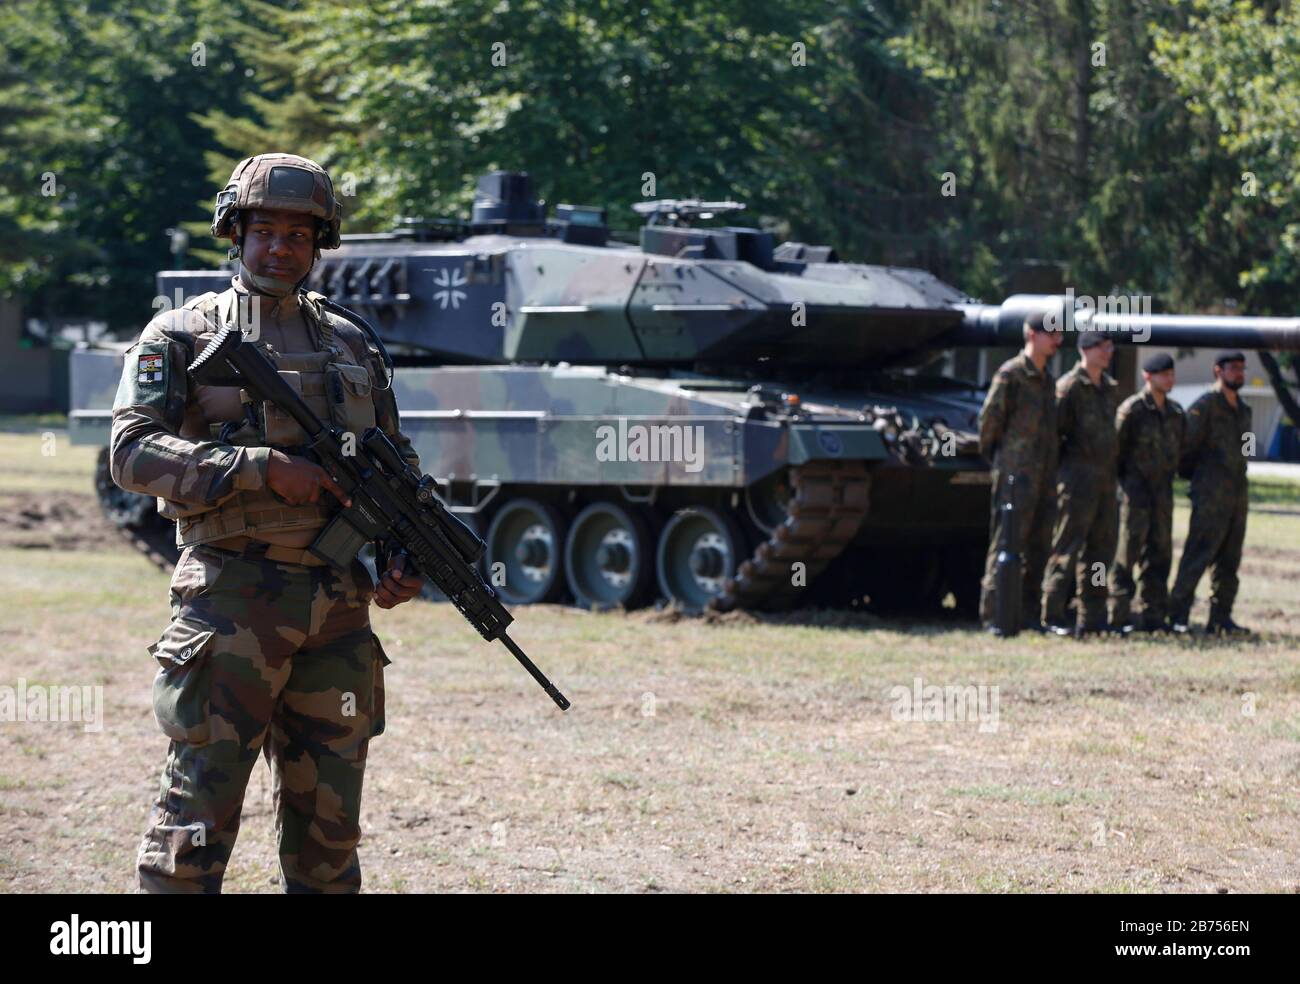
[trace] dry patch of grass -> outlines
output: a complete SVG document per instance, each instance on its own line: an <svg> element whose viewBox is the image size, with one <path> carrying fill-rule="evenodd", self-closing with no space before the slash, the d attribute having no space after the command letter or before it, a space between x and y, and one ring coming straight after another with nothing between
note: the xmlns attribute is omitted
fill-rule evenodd
<svg viewBox="0 0 1300 984"><path fill-rule="evenodd" d="M22 432L0 429L0 493L21 492L69 492L87 494L93 491L90 483L98 448L69 444L66 430L51 427Z"/></svg>
<svg viewBox="0 0 1300 984"><path fill-rule="evenodd" d="M1293 891L1300 887L1300 617L1293 588L1300 573L1300 518L1262 512L1251 518L1239 619L1261 631L1245 643L1157 638L1079 643L1031 636L1001 643L960 624L893 622L836 614L776 619L744 615L702 621L649 612L594 615L551 606L518 610L514 636L574 701L562 715L501 647L485 644L446 605L413 604L372 616L390 657L387 733L372 742L364 805L362 859L368 890L579 891ZM154 663L145 650L167 621L166 576L129 552L0 551L0 683L100 684L106 699L104 731L88 735L76 724L0 723L0 888L11 891L126 891L134 888L134 855L167 748L149 709ZM267 769L256 769L226 887L242 893L277 890ZM996 730L968 721L899 720L899 693L910 693L918 685L998 687Z"/></svg>

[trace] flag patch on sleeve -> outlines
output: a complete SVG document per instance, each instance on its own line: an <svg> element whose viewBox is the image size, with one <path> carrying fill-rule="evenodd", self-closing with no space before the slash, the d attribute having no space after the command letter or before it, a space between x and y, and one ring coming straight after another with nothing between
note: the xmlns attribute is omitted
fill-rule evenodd
<svg viewBox="0 0 1300 984"><path fill-rule="evenodd" d="M142 384L162 383L163 379L163 356L160 352L156 354L141 354L138 358L137 383Z"/></svg>

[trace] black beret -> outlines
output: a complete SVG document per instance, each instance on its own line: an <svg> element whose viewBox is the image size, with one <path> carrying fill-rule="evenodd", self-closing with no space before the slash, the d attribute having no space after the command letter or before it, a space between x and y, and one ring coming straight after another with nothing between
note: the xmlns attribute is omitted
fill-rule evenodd
<svg viewBox="0 0 1300 984"><path fill-rule="evenodd" d="M1044 313L1040 311L1033 311L1025 318L1024 325L1033 331L1038 332L1042 332L1046 330Z"/></svg>
<svg viewBox="0 0 1300 984"><path fill-rule="evenodd" d="M1147 358L1143 364L1143 371L1152 374L1163 372L1174 368L1174 361L1170 355L1166 353L1157 353Z"/></svg>
<svg viewBox="0 0 1300 984"><path fill-rule="evenodd" d="M1214 363L1217 367L1229 362L1240 361L1245 362L1245 356L1242 351L1234 350L1226 350L1218 353Z"/></svg>
<svg viewBox="0 0 1300 984"><path fill-rule="evenodd" d="M1045 308L1032 311L1025 317L1024 326L1036 332L1044 332L1063 331L1067 328L1065 307L1060 298L1050 298Z"/></svg>
<svg viewBox="0 0 1300 984"><path fill-rule="evenodd" d="M1080 330L1078 334L1077 347L1082 351L1101 344L1106 340L1106 336L1102 332L1095 330Z"/></svg>

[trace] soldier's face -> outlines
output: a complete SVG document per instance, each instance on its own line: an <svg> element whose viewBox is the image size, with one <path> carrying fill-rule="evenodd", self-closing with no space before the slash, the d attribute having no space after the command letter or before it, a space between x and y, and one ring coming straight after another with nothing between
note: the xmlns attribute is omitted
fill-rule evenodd
<svg viewBox="0 0 1300 984"><path fill-rule="evenodd" d="M1109 367L1113 357L1114 349L1114 343L1108 339L1084 350L1083 355L1086 364L1090 367L1104 370Z"/></svg>
<svg viewBox="0 0 1300 984"><path fill-rule="evenodd" d="M1064 333L1060 331L1035 331L1030 333L1030 338L1035 352L1050 358L1058 351L1062 344Z"/></svg>
<svg viewBox="0 0 1300 984"><path fill-rule="evenodd" d="M1215 367L1215 374L1229 389L1238 390L1244 385L1245 373L1245 363L1241 361L1231 361Z"/></svg>
<svg viewBox="0 0 1300 984"><path fill-rule="evenodd" d="M311 216L298 212L259 209L250 211L245 219L245 235L241 255L242 262L253 274L294 283L306 276L312 265L314 250L314 221Z"/></svg>
<svg viewBox="0 0 1300 984"><path fill-rule="evenodd" d="M1175 370L1172 368L1156 373L1145 373L1146 381L1153 391L1168 394L1172 389L1175 383Z"/></svg>

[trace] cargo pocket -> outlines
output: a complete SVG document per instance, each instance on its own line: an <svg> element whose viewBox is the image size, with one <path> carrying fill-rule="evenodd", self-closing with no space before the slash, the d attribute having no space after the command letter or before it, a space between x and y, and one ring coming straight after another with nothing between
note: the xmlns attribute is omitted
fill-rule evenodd
<svg viewBox="0 0 1300 984"><path fill-rule="evenodd" d="M364 366L336 363L326 366L327 390L334 412L334 423L360 438L362 432L376 424L375 410L372 394L372 384L369 372Z"/></svg>
<svg viewBox="0 0 1300 984"><path fill-rule="evenodd" d="M385 690L384 667L390 664L391 660L387 657L377 637L372 631L371 635L374 656L373 665L372 718L371 738L383 733L386 725L385 714Z"/></svg>
<svg viewBox="0 0 1300 984"><path fill-rule="evenodd" d="M173 620L156 643L148 648L161 667L154 679L153 702L155 716L161 730L171 739L194 745L204 744L211 739L210 710L211 666L210 654L217 632L209 625L189 617L180 617Z"/></svg>
<svg viewBox="0 0 1300 984"><path fill-rule="evenodd" d="M273 446L289 447L307 444L308 437L303 429L291 415L269 400L261 403L261 411L263 427L262 443ZM302 388L301 373L290 370L280 370L278 374L287 383L296 395L302 397Z"/></svg>

